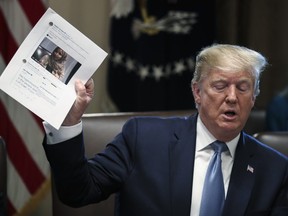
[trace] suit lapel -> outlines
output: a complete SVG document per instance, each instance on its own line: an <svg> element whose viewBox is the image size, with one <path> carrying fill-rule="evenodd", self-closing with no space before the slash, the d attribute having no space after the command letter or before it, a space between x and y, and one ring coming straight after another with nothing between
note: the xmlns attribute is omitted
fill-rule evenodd
<svg viewBox="0 0 288 216"><path fill-rule="evenodd" d="M196 119L196 115L195 115L187 119L184 124L180 124L176 126L174 136L175 139L170 143L170 163L171 171L170 175L171 185L171 199L172 215L176 216L180 215L185 216L189 216L190 214L192 183L194 161L195 147Z"/></svg>
<svg viewBox="0 0 288 216"><path fill-rule="evenodd" d="M255 145L250 144L248 139L246 135L242 133L236 150L235 158L230 180L229 186L225 203L223 215L244 215L250 198L251 192L253 188L255 178L254 171L255 173L256 162L254 158L255 149Z"/></svg>

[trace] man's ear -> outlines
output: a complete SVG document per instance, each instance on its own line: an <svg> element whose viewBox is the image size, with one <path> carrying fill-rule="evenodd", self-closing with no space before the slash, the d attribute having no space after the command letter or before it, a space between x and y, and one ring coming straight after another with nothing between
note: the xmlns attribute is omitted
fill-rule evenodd
<svg viewBox="0 0 288 216"><path fill-rule="evenodd" d="M256 100L256 96L253 96L252 101L252 109L254 107Z"/></svg>
<svg viewBox="0 0 288 216"><path fill-rule="evenodd" d="M201 99L200 90L200 84L198 83L193 83L192 86L192 90L194 98L194 100L196 104L200 104L200 97Z"/></svg>

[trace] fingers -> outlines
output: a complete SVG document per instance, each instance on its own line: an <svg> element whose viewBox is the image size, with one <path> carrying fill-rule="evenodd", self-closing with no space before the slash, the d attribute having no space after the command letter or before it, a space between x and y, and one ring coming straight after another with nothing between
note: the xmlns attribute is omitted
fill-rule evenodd
<svg viewBox="0 0 288 216"><path fill-rule="evenodd" d="M78 98L79 97L84 98L86 95L86 89L84 85L81 80L76 80L75 83L75 90Z"/></svg>
<svg viewBox="0 0 288 216"><path fill-rule="evenodd" d="M88 89L88 87L94 88L94 80L91 78L90 78L85 85Z"/></svg>
<svg viewBox="0 0 288 216"><path fill-rule="evenodd" d="M94 95L94 80L91 78L90 78L85 85L86 89L87 96L88 96L92 99Z"/></svg>
<svg viewBox="0 0 288 216"><path fill-rule="evenodd" d="M75 83L75 88L77 96L78 99L82 101L86 101L88 104L91 101L94 95L94 83L93 79L90 78L85 85L79 80L76 80Z"/></svg>
<svg viewBox="0 0 288 216"><path fill-rule="evenodd" d="M75 83L75 88L76 94L77 96L75 101L64 121L62 125L72 125L76 124L80 122L82 116L93 97L94 93L94 83L92 79L89 79L85 85L80 80L76 80Z"/></svg>

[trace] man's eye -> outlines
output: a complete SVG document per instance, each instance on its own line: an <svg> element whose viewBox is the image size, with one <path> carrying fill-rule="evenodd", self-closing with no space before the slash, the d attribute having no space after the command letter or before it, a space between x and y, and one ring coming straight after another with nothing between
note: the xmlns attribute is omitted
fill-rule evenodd
<svg viewBox="0 0 288 216"><path fill-rule="evenodd" d="M215 84L214 87L216 90L221 90L225 89L226 85L224 84Z"/></svg>
<svg viewBox="0 0 288 216"><path fill-rule="evenodd" d="M238 88L239 90L244 92L250 89L250 85L246 83L243 83L239 85Z"/></svg>

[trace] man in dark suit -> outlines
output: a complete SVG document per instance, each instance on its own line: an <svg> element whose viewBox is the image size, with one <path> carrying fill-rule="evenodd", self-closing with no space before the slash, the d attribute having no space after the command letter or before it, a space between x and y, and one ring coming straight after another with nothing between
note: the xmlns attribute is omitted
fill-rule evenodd
<svg viewBox="0 0 288 216"><path fill-rule="evenodd" d="M260 54L244 47L228 45L214 45L202 50L197 57L194 75L191 85L198 113L189 117L182 118L178 117L167 118L147 117L137 117L130 120L124 125L122 132L111 141L103 152L90 159L85 158L83 145L81 116L92 99L94 87L93 80L89 80L85 86L78 80L75 85L77 98L59 131L44 122L46 134L44 141L44 147L53 172L59 197L64 203L76 207L98 202L105 199L112 193L117 193L116 206L116 216L166 216L170 215L185 216L201 215L206 216L226 215L224 216L288 215L288 158L264 145L242 131L259 92L259 77L266 64L265 58ZM220 154L222 159L221 184L224 202L219 202L219 212L203 213L211 207L201 207L210 201L211 205L218 203L219 199L212 195L204 202L203 188L209 194L213 189L206 189L205 177L210 161L215 153L210 144L216 140L220 140L226 151Z"/></svg>

